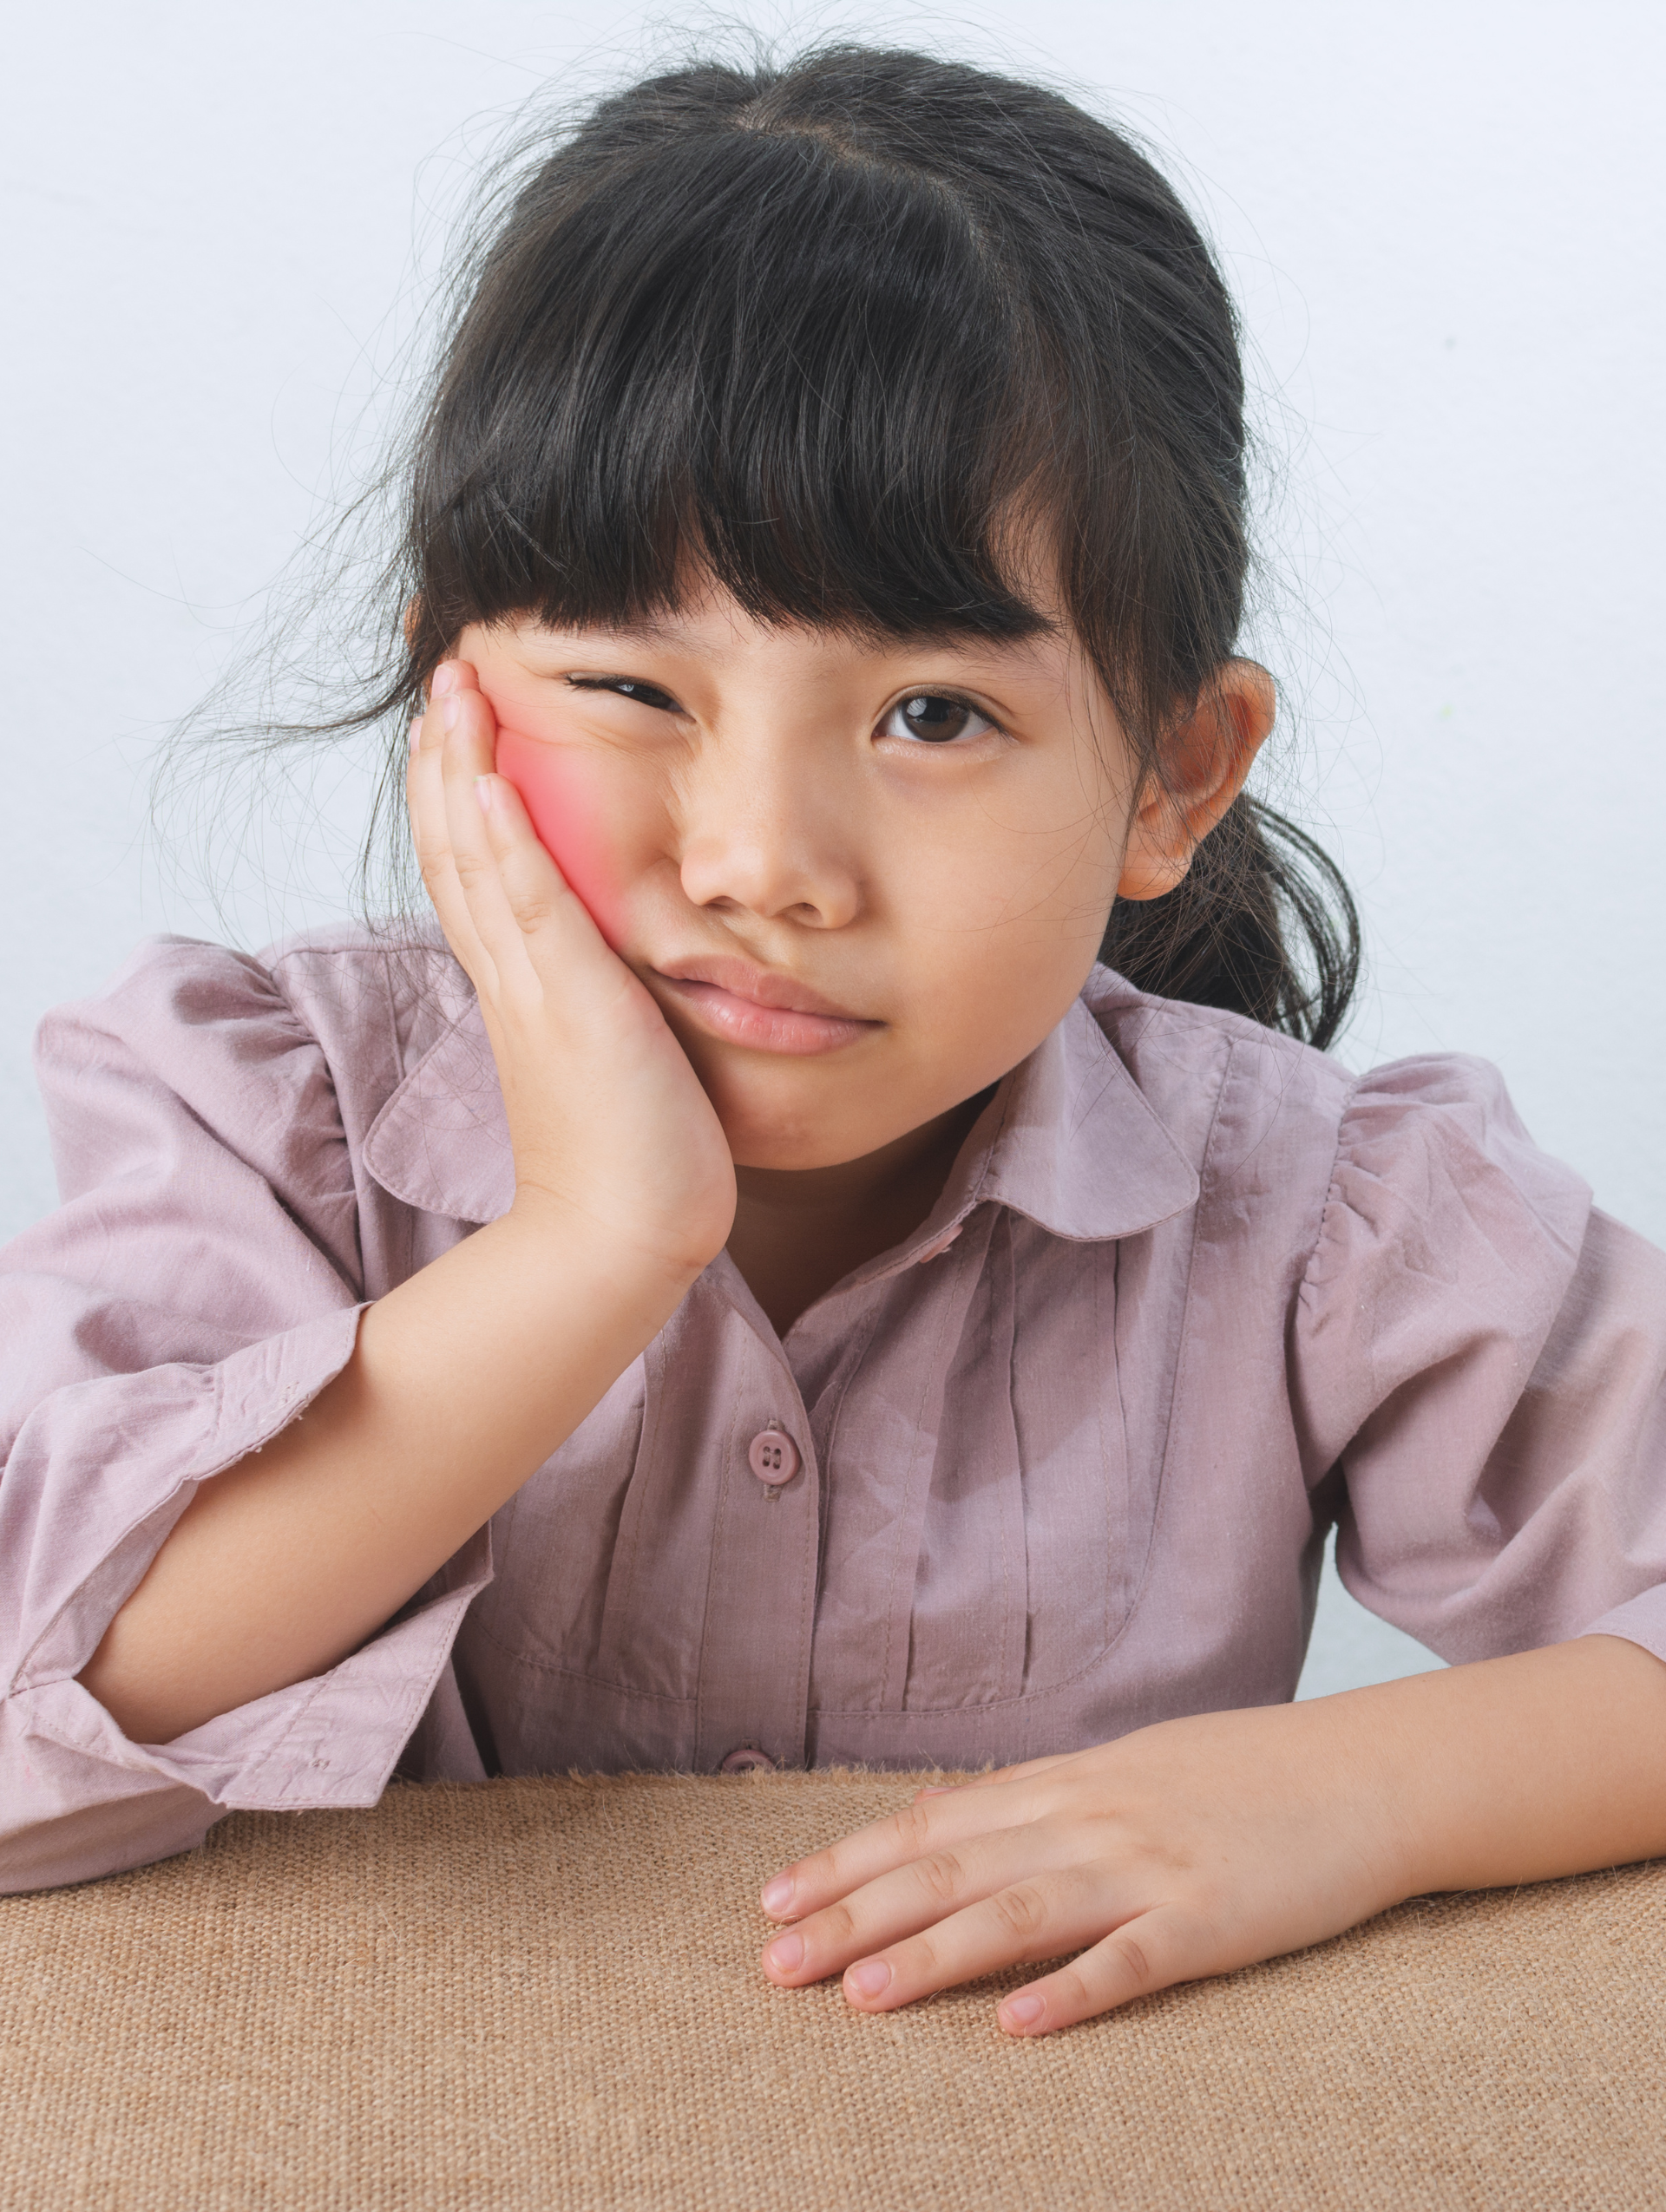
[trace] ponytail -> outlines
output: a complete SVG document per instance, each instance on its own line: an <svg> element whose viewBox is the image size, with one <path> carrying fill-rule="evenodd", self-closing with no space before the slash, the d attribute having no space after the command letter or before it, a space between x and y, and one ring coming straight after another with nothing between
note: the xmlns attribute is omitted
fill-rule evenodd
<svg viewBox="0 0 1666 2212"><path fill-rule="evenodd" d="M1198 847L1187 876L1175 890L1156 900L1116 903L1101 946L1100 959L1144 991L1238 1013L1325 1050L1334 1042L1343 1024L1359 976L1361 947L1358 911L1341 871L1314 840L1273 808L1243 795Z"/></svg>

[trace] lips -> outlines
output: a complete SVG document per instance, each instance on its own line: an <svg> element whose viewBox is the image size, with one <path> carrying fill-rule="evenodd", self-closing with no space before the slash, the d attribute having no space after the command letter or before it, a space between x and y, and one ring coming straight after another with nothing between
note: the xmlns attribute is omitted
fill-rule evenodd
<svg viewBox="0 0 1666 2212"><path fill-rule="evenodd" d="M728 1043L750 1049L797 1056L820 1053L843 1048L879 1031L884 1024L848 1012L808 985L734 958L697 957L654 972L678 1004L692 1016L700 1028Z"/></svg>
<svg viewBox="0 0 1666 2212"><path fill-rule="evenodd" d="M805 985L790 978L771 973L738 959L718 956L696 958L659 971L667 981L708 985L760 1006L791 1011L847 1021L863 1020Z"/></svg>

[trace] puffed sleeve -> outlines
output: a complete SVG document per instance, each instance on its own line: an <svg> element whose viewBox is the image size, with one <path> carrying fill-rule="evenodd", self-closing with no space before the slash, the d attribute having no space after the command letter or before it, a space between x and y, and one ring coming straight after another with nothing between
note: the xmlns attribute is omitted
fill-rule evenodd
<svg viewBox="0 0 1666 2212"><path fill-rule="evenodd" d="M1361 1602L1452 1662L1503 1654L1592 1632L1623 1635L1666 1659L1666 1255L1593 1207L1586 1184L1532 1144L1494 1070L1478 1061L1444 1057L1396 1063L1361 1080L1346 1113L1321 1230L1300 1294L1292 1343L1295 1401L1315 1474L1341 1471L1338 1571Z"/></svg>
<svg viewBox="0 0 1666 2212"><path fill-rule="evenodd" d="M0 1255L0 1892L62 1883L140 1864L194 1845L224 1810L373 1803L429 1700L468 1601L490 1574L484 1532L384 1632L330 1672L225 1714L162 1747L132 1743L75 1678L200 1484L270 1441L342 1369L351 1353L362 1299L353 1169L325 1054L264 966L220 948L174 939L147 946L104 996L48 1018L36 1053L64 1204Z"/></svg>

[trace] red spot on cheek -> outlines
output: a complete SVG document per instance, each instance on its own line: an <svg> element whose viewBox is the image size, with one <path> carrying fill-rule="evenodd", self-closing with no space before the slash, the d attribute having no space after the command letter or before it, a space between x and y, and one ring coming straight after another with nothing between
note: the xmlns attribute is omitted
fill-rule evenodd
<svg viewBox="0 0 1666 2212"><path fill-rule="evenodd" d="M617 951L624 937L623 873L610 854L609 814L597 763L576 749L534 739L499 725L495 768L518 790L539 838L609 943Z"/></svg>

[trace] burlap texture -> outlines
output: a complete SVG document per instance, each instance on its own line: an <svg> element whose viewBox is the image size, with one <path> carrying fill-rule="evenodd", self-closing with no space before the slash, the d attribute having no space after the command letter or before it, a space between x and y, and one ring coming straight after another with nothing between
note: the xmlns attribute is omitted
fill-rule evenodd
<svg viewBox="0 0 1666 2212"><path fill-rule="evenodd" d="M1416 1902L1315 1952L1150 1999L1121 2015L1040 2043L1008 2040L993 2025L994 1982L881 2019L854 2015L834 1986L784 1993L759 1977L758 1884L783 1861L908 1800L905 1778L816 1774L396 1788L370 1813L235 1816L198 1854L95 1885L0 1901L4 2152L0 2206L173 2212L267 2208L671 2207L728 2212L771 2208L1206 2207L1657 2207L1666 2200L1666 2014L1659 1993L1666 1865L1477 1898Z"/></svg>

